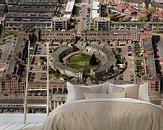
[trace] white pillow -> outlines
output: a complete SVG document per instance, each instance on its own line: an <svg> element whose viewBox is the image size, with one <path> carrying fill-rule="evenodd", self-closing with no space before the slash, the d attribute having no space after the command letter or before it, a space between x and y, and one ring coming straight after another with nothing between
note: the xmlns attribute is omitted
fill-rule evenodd
<svg viewBox="0 0 163 130"><path fill-rule="evenodd" d="M77 101L75 100L80 100L84 99L84 94L85 92L92 93L106 93L107 95L107 91L111 89L108 89L109 85L109 83L107 82L103 84L89 86L75 85L70 84L72 83L67 82L67 88L68 92L67 101L65 102Z"/></svg>
<svg viewBox="0 0 163 130"><path fill-rule="evenodd" d="M129 97L126 97L129 98L132 98L132 96L131 97L130 96L131 95L136 95L138 89L138 93L138 94L136 99L143 100L143 101L150 102L149 100L148 89L148 83L143 83L145 84L139 84L139 85L137 90L135 87L137 86L134 87L135 89L134 88L131 94L130 92L132 91L129 91L129 93ZM119 85L115 84L109 83L109 87L111 88L111 91L109 92L114 93L113 91L113 87L116 88L116 87L119 88L117 87L122 88L125 90L128 90L126 89L131 88L132 89L131 87L135 85L138 85L138 84L123 84L121 85L117 84ZM125 92L127 96L127 92L125 91L117 91L120 92ZM133 96L135 98L137 96Z"/></svg>
<svg viewBox="0 0 163 130"><path fill-rule="evenodd" d="M122 88L127 88L136 84L117 84L109 83L109 86L121 87Z"/></svg>
<svg viewBox="0 0 163 130"><path fill-rule="evenodd" d="M115 93L111 94L99 93L84 93L84 97L87 99L98 98L125 98L125 93Z"/></svg>
<svg viewBox="0 0 163 130"><path fill-rule="evenodd" d="M138 99L139 85L137 84L123 84L119 85L110 83L109 85L111 89L111 93L109 94L116 93L124 93L127 95L125 97L127 98L131 98Z"/></svg>
<svg viewBox="0 0 163 130"><path fill-rule="evenodd" d="M67 92L68 90L67 101L66 102L74 101L75 99L75 95L74 92L75 94L74 89L74 85L70 84L72 83L67 82Z"/></svg>
<svg viewBox="0 0 163 130"><path fill-rule="evenodd" d="M138 99L141 100L148 102L151 102L149 101L148 88L148 83L143 83L145 84L140 84L139 86L139 90Z"/></svg>

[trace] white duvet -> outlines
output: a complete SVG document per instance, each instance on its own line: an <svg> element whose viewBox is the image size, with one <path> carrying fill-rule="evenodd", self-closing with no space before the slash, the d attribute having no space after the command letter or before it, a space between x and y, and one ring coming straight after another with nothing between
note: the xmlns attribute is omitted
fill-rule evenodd
<svg viewBox="0 0 163 130"><path fill-rule="evenodd" d="M46 120L44 124L42 129L45 130L163 130L163 110L150 103L139 100L127 98L101 98L97 99L90 99L80 100L69 103L67 103L59 107L52 112L51 112L49 116Z"/></svg>

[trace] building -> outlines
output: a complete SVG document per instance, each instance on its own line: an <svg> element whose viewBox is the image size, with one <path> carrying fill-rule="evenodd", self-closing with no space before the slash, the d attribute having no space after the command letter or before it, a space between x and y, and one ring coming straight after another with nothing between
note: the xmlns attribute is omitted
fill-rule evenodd
<svg viewBox="0 0 163 130"><path fill-rule="evenodd" d="M1 4L5 4L5 0L1 0L0 3Z"/></svg>
<svg viewBox="0 0 163 130"><path fill-rule="evenodd" d="M25 80L23 81L19 81L19 78L17 77L13 77L7 78L7 77L3 79L2 80L1 84L2 83L1 87L2 86L1 90L2 94L13 94L20 93L24 93L25 85Z"/></svg>
<svg viewBox="0 0 163 130"><path fill-rule="evenodd" d="M52 67L56 70L60 70L58 71L63 75L69 76L70 77L74 77L79 79L83 79L83 70L77 70L65 65L64 64L62 59L66 56L73 52L74 52L72 47L66 46L62 46L59 48L54 52L53 51L52 57L53 55L53 66L55 67Z"/></svg>
<svg viewBox="0 0 163 130"><path fill-rule="evenodd" d="M83 34L83 38L84 36L91 41L111 41L109 40L114 41L121 41L128 40L126 41L138 40L138 41L148 38L152 37L151 36L151 31L146 31L142 32L136 31L132 31L126 30L128 31L120 30L117 30L113 31L109 31L111 32L106 31L102 32L92 31L93 32L88 32L85 34Z"/></svg>
<svg viewBox="0 0 163 130"><path fill-rule="evenodd" d="M0 84L1 82L1 89L0 87L1 91L0 89L1 94L5 95L14 94L23 94L24 92L25 87L26 83L25 85L25 80L19 81L21 80L17 77L11 77L9 78L5 77L7 78L2 78ZM49 91L54 94L55 93L65 93L66 91L65 84L64 82L59 80L54 80L56 81L50 82L49 87ZM46 87L46 83L40 82L30 82L28 88L31 89L45 89Z"/></svg>
<svg viewBox="0 0 163 130"><path fill-rule="evenodd" d="M75 40L76 36L75 38L76 35L75 32L70 32L62 31L64 32L58 31L54 32L42 32L41 35L41 39L44 41L60 41L60 40L64 41L68 41Z"/></svg>
<svg viewBox="0 0 163 130"><path fill-rule="evenodd" d="M107 17L109 10L107 5L100 4L100 17Z"/></svg>
<svg viewBox="0 0 163 130"><path fill-rule="evenodd" d="M161 22L111 22L110 25L111 23L110 27L111 25L110 29L113 30L144 30L142 29L147 30L145 29L150 30L152 31L155 32L163 31L163 23Z"/></svg>
<svg viewBox="0 0 163 130"><path fill-rule="evenodd" d="M155 74L152 78L151 76L151 79L148 79L148 81L149 89L148 87L149 92L149 96L151 100L156 100L160 99L161 94L160 87L160 80Z"/></svg>
<svg viewBox="0 0 163 130"><path fill-rule="evenodd" d="M85 47L85 52L92 54L94 54L98 56L100 56L100 57L105 59L105 64L101 65L98 69L93 69L92 71L92 75L93 75L97 76L95 77L99 79L100 75L101 77L105 75L109 71L110 67L115 65L117 60L116 61L115 55L112 51L105 48L100 47L102 46L94 45L90 45Z"/></svg>
<svg viewBox="0 0 163 130"><path fill-rule="evenodd" d="M146 80L148 82L149 86L148 88L149 92L150 99L154 101L159 100L160 100L161 96L161 84L159 76L158 78L158 73L156 61L158 58L157 54L158 56L160 53L156 53L154 48L152 44L153 40L152 41L153 37L149 38L151 39L144 40L143 44L144 52L144 59L145 67L144 65L145 71L145 75L144 80ZM158 43L158 47L160 49L162 49L162 45L160 44L159 43L163 43L161 41ZM153 41L157 42L156 39ZM160 58L161 56L162 54L161 52ZM161 62L161 58L160 59L160 63Z"/></svg>
<svg viewBox="0 0 163 130"><path fill-rule="evenodd" d="M163 1L161 0L151 0L151 2L153 2L163 4Z"/></svg>
<svg viewBox="0 0 163 130"><path fill-rule="evenodd" d="M161 22L114 22L109 20L109 18L99 17L97 17L92 20L93 22L93 26L95 31L110 31L125 30L129 30L133 31L138 30L138 31L143 30L150 30L154 32L159 32L163 31L163 23ZM163 17L161 12L157 13L157 12L153 15L156 16L157 14L157 18L161 20L162 20Z"/></svg>
<svg viewBox="0 0 163 130"><path fill-rule="evenodd" d="M137 10L134 8L130 6L123 11L128 14L133 16L137 16Z"/></svg>
<svg viewBox="0 0 163 130"><path fill-rule="evenodd" d="M0 29L2 27L4 27L4 22L5 18L4 13L5 15L5 10L6 6L5 5L5 1L3 0L0 2L0 27L1 25Z"/></svg>
<svg viewBox="0 0 163 130"><path fill-rule="evenodd" d="M163 10L163 1L161 0L151 0L150 3L151 1L151 5L155 6L157 10L158 9Z"/></svg>
<svg viewBox="0 0 163 130"><path fill-rule="evenodd" d="M126 40L130 41L133 40L137 40L142 41L140 40L151 38L152 34L152 32L150 31L128 30L114 30L112 31L92 31L86 32L81 33L80 37L88 39L90 41L104 41L117 40L122 41ZM75 40L77 35L78 37L79 35L75 32L63 32L57 31L55 32L42 32L41 35L41 39L45 41L60 41L60 40L64 41L68 41Z"/></svg>
<svg viewBox="0 0 163 130"><path fill-rule="evenodd" d="M70 19L73 9L75 1L68 1L65 8L65 10L63 5L60 4L59 5L57 0L13 0L9 0L8 5L8 11L6 14L5 24L5 28L13 28L25 30L29 30L33 28L40 29L59 30L63 30L61 29L67 30L67 25L68 19ZM65 4L66 1L62 0L64 1L61 2Z"/></svg>
<svg viewBox="0 0 163 130"><path fill-rule="evenodd" d="M101 3L108 4L110 3L115 4L123 2L123 0L100 0Z"/></svg>
<svg viewBox="0 0 163 130"><path fill-rule="evenodd" d="M68 27L68 23L69 19L65 17L53 17L52 20L52 29L54 30L63 31L67 31Z"/></svg>
<svg viewBox="0 0 163 130"><path fill-rule="evenodd" d="M64 12L64 16L62 16L68 19L70 19L70 18L72 14L73 8L74 8L75 0L69 0L66 5L66 7Z"/></svg>
<svg viewBox="0 0 163 130"><path fill-rule="evenodd" d="M128 3L133 6L140 8L145 7L145 5L144 0L124 0L125 3Z"/></svg>
<svg viewBox="0 0 163 130"><path fill-rule="evenodd" d="M91 9L91 19L93 19L100 16L100 2L93 1Z"/></svg>
<svg viewBox="0 0 163 130"><path fill-rule="evenodd" d="M121 4L117 4L116 9L120 11L120 12L124 12L127 7L125 3L119 3Z"/></svg>
<svg viewBox="0 0 163 130"><path fill-rule="evenodd" d="M163 12L159 11L158 11L154 13L153 16L154 19L161 20L162 22L163 18Z"/></svg>
<svg viewBox="0 0 163 130"><path fill-rule="evenodd" d="M63 94L61 93L66 93L67 92L65 82L61 80L54 80L56 81L51 81L49 84L49 92L53 94L58 93ZM47 83L45 82L30 82L28 88L29 89L46 89L47 85Z"/></svg>
<svg viewBox="0 0 163 130"><path fill-rule="evenodd" d="M94 30L97 31L106 31L110 30L110 20L111 19L102 17L98 17L94 19Z"/></svg>
<svg viewBox="0 0 163 130"><path fill-rule="evenodd" d="M24 0L13 0L9 0L8 7L8 12L6 13L5 24L5 28L15 28L19 29L26 30L33 28L47 29L52 29L52 17L56 16L60 16L63 14L61 13L63 9L62 6L58 5L57 6L57 1L51 0L30 0L32 1Z"/></svg>
<svg viewBox="0 0 163 130"><path fill-rule="evenodd" d="M51 5L56 3L58 1L56 0L8 0L8 3L11 4L20 4L23 5L21 4L28 5Z"/></svg>
<svg viewBox="0 0 163 130"><path fill-rule="evenodd" d="M6 0L10 6L11 3L13 5L17 4L18 5L19 4L19 0Z"/></svg>

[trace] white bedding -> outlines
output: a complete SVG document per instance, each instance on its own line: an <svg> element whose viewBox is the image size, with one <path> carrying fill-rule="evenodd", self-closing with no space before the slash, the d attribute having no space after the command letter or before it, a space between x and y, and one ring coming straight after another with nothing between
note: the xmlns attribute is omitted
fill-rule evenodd
<svg viewBox="0 0 163 130"><path fill-rule="evenodd" d="M80 100L72 102L66 103L50 113L49 117L48 117L43 126L43 130L162 130L163 126L163 110L150 103L143 101L134 99L126 98L100 98L98 99L90 99Z"/></svg>

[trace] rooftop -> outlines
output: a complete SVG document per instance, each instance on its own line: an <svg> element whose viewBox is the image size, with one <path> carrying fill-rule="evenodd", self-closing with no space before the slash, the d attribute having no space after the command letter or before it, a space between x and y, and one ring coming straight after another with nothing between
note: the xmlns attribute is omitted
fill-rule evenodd
<svg viewBox="0 0 163 130"><path fill-rule="evenodd" d="M94 17L99 17L100 16L99 12L99 8L100 2L93 2L92 7L92 12L91 16L92 14L92 19L96 18Z"/></svg>
<svg viewBox="0 0 163 130"><path fill-rule="evenodd" d="M66 21L69 19L66 17L53 17L53 19L52 17L53 21L62 21L63 23L63 20Z"/></svg>
<svg viewBox="0 0 163 130"><path fill-rule="evenodd" d="M43 5L47 4L45 5L50 5L56 3L56 0L9 0L9 4L20 4L18 3L23 4L29 5L32 4Z"/></svg>
<svg viewBox="0 0 163 130"><path fill-rule="evenodd" d="M124 0L127 2L135 3L139 3L139 4L143 3L144 0Z"/></svg>
<svg viewBox="0 0 163 130"><path fill-rule="evenodd" d="M137 12L137 10L130 6L127 8L128 12L133 13Z"/></svg>
<svg viewBox="0 0 163 130"><path fill-rule="evenodd" d="M4 4L5 2L5 0L1 0L0 3L0 4Z"/></svg>
<svg viewBox="0 0 163 130"><path fill-rule="evenodd" d="M163 12L156 11L158 12L155 12L154 16L161 17L163 17Z"/></svg>
<svg viewBox="0 0 163 130"><path fill-rule="evenodd" d="M126 5L124 3L120 3L119 5L118 3L116 8L119 10L125 10L126 9Z"/></svg>
<svg viewBox="0 0 163 130"><path fill-rule="evenodd" d="M158 7L159 8L163 8L163 3L158 3L154 2L153 4L152 2L152 5Z"/></svg>
<svg viewBox="0 0 163 130"><path fill-rule="evenodd" d="M110 21L110 18L102 17L96 17L95 20L98 21Z"/></svg>
<svg viewBox="0 0 163 130"><path fill-rule="evenodd" d="M67 3L65 11L68 12L72 12L74 5L75 1L74 0L72 1L68 1L68 3Z"/></svg>
<svg viewBox="0 0 163 130"><path fill-rule="evenodd" d="M163 5L163 1L161 0L152 0L157 3L162 3Z"/></svg>
<svg viewBox="0 0 163 130"><path fill-rule="evenodd" d="M151 40L147 40L144 42L144 46L145 50L148 50L145 52L145 56L147 54L148 61L147 59L146 61L148 62L145 64L149 65L149 72L150 76L154 75L156 73L155 68L154 56L153 52L152 41Z"/></svg>
<svg viewBox="0 0 163 130"><path fill-rule="evenodd" d="M65 17L69 19L71 17L71 13L72 13L74 7L75 1L73 0L71 2L71 0L67 2L65 10L65 13L63 17Z"/></svg>

